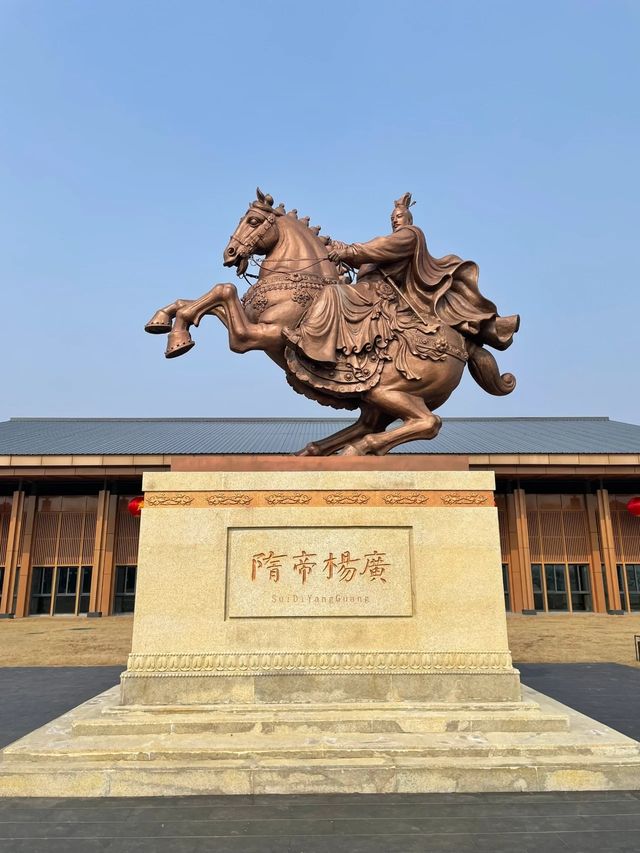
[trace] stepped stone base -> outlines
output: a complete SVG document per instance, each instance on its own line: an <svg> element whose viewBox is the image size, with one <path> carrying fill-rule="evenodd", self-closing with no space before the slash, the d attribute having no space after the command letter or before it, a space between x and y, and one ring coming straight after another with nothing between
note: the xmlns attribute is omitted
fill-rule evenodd
<svg viewBox="0 0 640 853"><path fill-rule="evenodd" d="M118 703L118 687L108 691L4 749L0 763L0 796L146 796L194 794L447 792L640 789L640 744L526 687L521 702L438 703L397 703L309 704L186 706L123 706Z"/></svg>
<svg viewBox="0 0 640 853"><path fill-rule="evenodd" d="M122 684L6 748L0 758L0 796L128 796L208 794L640 789L640 744L521 686L508 649L497 519L491 472L391 471L381 459L380 470L343 471L213 472L146 474L132 650Z"/></svg>

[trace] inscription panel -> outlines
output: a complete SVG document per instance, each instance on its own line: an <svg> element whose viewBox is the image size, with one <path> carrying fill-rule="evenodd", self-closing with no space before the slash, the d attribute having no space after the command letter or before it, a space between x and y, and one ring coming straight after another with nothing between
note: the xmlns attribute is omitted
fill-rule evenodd
<svg viewBox="0 0 640 853"><path fill-rule="evenodd" d="M227 618L282 617L334 617L411 616L413 612L411 528L375 526L359 527L258 527L228 528L226 573L227 581Z"/></svg>

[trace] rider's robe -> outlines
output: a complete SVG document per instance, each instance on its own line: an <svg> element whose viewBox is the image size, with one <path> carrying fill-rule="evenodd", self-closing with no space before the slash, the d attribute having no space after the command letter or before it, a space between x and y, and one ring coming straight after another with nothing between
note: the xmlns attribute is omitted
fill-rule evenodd
<svg viewBox="0 0 640 853"><path fill-rule="evenodd" d="M398 316L404 315L403 326L419 317L427 321L439 320L475 342L503 350L509 346L519 325L519 315L499 317L496 305L481 294L478 287L478 266L451 254L439 259L430 255L423 232L417 226L407 225L386 236L350 245L345 260L360 271L355 285L328 286L322 290L306 312L297 328L285 332L290 343L304 357L320 363L335 364L340 357L386 347L389 340L398 334ZM406 298L398 297L388 283L389 278Z"/></svg>

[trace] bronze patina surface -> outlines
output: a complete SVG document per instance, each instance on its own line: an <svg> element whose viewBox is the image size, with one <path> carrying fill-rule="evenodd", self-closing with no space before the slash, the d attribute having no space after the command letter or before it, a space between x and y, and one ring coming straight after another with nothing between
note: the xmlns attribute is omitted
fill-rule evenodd
<svg viewBox="0 0 640 853"><path fill-rule="evenodd" d="M246 279L249 262L256 256L264 256L258 277L241 299L233 283L218 284L196 300L178 300L156 312L145 328L150 333L168 333L167 358L182 355L194 346L189 329L207 315L216 316L228 329L230 349L239 353L261 349L285 370L288 382L298 392L322 404L341 409L361 410L356 423L299 451L300 456L353 455L383 455L396 446L410 440L435 438L442 422L434 413L458 385L466 364L476 382L491 395L511 393L516 381L511 373L500 374L495 358L485 347L503 350L510 346L519 326L519 315L499 316L496 305L479 292L477 264L452 254L439 259L430 255L423 232L413 224L410 192L397 199L391 216L392 234L362 243L349 244L319 236L319 227L310 227L308 217L300 218L259 190L223 252L224 264ZM402 425L386 432L386 428L397 419Z"/></svg>

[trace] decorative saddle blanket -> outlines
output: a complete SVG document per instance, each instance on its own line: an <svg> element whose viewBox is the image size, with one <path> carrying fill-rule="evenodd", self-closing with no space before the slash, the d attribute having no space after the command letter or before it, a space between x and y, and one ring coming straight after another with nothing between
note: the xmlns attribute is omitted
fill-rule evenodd
<svg viewBox="0 0 640 853"><path fill-rule="evenodd" d="M435 318L419 318L389 283L379 280L368 280L354 285L338 284L324 287L314 300L295 329L284 329L284 335L289 343L285 351L288 368L299 381L319 391L342 397L358 395L374 387L378 382L385 362L393 360L396 368L408 379L420 379L410 356L423 360L444 361L448 355L467 361L467 351L452 345L440 331L442 324Z"/></svg>

